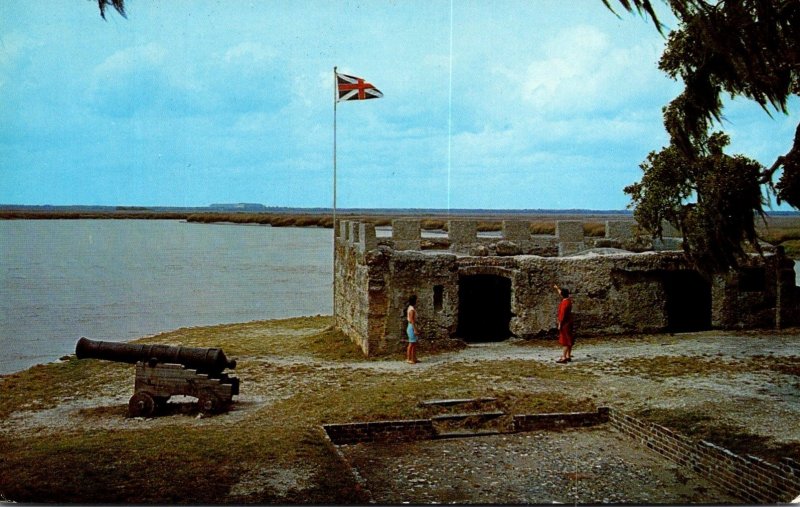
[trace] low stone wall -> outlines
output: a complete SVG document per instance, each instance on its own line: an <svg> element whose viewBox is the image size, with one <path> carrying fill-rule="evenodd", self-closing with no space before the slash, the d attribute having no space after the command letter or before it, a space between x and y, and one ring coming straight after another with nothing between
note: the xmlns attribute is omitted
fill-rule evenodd
<svg viewBox="0 0 800 507"><path fill-rule="evenodd" d="M645 422L615 410L610 412L609 419L612 426L633 438L655 452L672 461L702 474L711 482L724 488L748 502L759 503L787 503L800 494L800 464L789 458L784 458L779 466L751 456L742 457L706 441L695 442L669 429L656 424Z"/></svg>
<svg viewBox="0 0 800 507"><path fill-rule="evenodd" d="M361 442L394 442L403 441L426 440L434 438L436 433L431 419L420 419L416 420L379 421L363 423L331 424L323 425L324 429L333 443L337 445L351 444Z"/></svg>
<svg viewBox="0 0 800 507"><path fill-rule="evenodd" d="M608 422L610 409L606 407L600 407L597 412L592 412L588 413L584 412L540 414L526 415L515 415L513 419L514 429L517 432L522 432L538 430L548 430L565 428L570 427L581 427L592 426Z"/></svg>

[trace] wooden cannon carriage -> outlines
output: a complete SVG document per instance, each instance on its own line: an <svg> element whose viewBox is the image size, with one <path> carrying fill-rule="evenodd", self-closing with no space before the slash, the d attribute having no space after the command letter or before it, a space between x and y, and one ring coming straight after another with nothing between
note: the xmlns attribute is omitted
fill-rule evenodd
<svg viewBox="0 0 800 507"><path fill-rule="evenodd" d="M76 355L78 359L91 358L136 364L134 392L129 401L128 412L131 417L150 417L174 395L184 395L196 397L199 410L205 414L216 414L228 409L234 395L239 395L239 379L222 372L227 368L232 369L236 368L236 361L227 358L221 349L174 346L158 344L136 344L96 341L81 337L76 344Z"/></svg>

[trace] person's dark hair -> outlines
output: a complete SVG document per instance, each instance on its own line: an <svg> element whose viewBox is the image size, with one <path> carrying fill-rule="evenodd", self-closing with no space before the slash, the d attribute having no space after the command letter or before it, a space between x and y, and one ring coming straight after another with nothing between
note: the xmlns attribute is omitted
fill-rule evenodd
<svg viewBox="0 0 800 507"><path fill-rule="evenodd" d="M560 290L561 296L565 298L569 297L570 293L570 291L569 290L565 288L561 288Z"/></svg>
<svg viewBox="0 0 800 507"><path fill-rule="evenodd" d="M415 295L411 295L408 301L408 305L415 306L417 301L417 296Z"/></svg>

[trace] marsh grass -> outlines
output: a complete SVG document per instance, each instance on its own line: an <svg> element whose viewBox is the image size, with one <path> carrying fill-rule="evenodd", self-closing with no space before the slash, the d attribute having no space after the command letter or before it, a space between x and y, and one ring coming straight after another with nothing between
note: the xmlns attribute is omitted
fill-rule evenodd
<svg viewBox="0 0 800 507"><path fill-rule="evenodd" d="M121 208L114 211L84 211L0 210L0 219L170 219L201 223L226 223L270 225L274 227L312 227L333 228L332 215L325 213L255 212L202 212L198 213L149 210L145 208ZM584 235L591 237L602 237L605 233L605 222L596 220L603 215L563 214L554 219L549 215L519 213L496 219L486 219L479 216L456 218L478 220L478 232L494 232L502 230L502 219L529 220L532 235L555 235L555 220L584 220ZM800 258L800 217L792 216L768 217L766 223L757 220L757 230L760 239L775 245L783 245L789 257ZM393 219L399 218L403 215L354 214L345 212L341 214L341 219L358 220L371 223L377 226L390 226ZM419 217L422 230L447 230L448 217L432 215ZM619 218L615 215L608 218Z"/></svg>
<svg viewBox="0 0 800 507"><path fill-rule="evenodd" d="M536 235L555 235L556 225L554 221L534 221L529 225L531 234Z"/></svg>
<svg viewBox="0 0 800 507"><path fill-rule="evenodd" d="M767 225L759 221L757 231L759 238L773 245L783 245L787 256L796 259L800 258L800 217L781 217L780 220L775 219L767 221Z"/></svg>

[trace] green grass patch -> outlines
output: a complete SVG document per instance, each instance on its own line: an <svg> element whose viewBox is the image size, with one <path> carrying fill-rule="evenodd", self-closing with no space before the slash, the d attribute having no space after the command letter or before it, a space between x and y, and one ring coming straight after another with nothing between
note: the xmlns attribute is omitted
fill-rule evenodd
<svg viewBox="0 0 800 507"><path fill-rule="evenodd" d="M322 360L356 360L364 358L359 348L340 332L333 329L333 316L315 316L252 322L193 328L185 328L137 340L136 343L159 343L197 347L221 347L228 357L247 356L289 356L300 355Z"/></svg>
<svg viewBox="0 0 800 507"><path fill-rule="evenodd" d="M775 371L789 375L800 375L800 357L795 356L781 357L753 356L747 359L739 360L722 360L714 356L665 356L624 358L614 365L615 370L623 374L634 375L655 380L675 377L701 375L751 373Z"/></svg>
<svg viewBox="0 0 800 507"><path fill-rule="evenodd" d="M355 368L324 369L318 364L279 365L265 369L262 380L267 377L272 385L286 385L287 397L257 410L233 424L226 415L205 420L201 427L191 424L195 419L177 415L165 425L152 425L146 429L74 431L52 435L23 435L4 441L0 469L0 489L8 499L21 502L98 503L363 503L367 499L327 446L318 428L327 423L417 418L430 416L420 404L420 400L445 397L496 397L500 407L510 413L595 409L590 399L553 392L532 393L524 387L540 380L577 381L588 375L547 366L533 367L529 361L505 361L497 363L444 364L427 372L410 369L392 373ZM231 495L232 488L255 470L262 476L297 468L300 463L309 473L307 489L279 491L269 481L250 491ZM122 417L123 407L102 407L81 412L88 418ZM94 368L84 375L88 381L103 373ZM127 380L130 371L116 373ZM244 384L255 391L257 386Z"/></svg>
<svg viewBox="0 0 800 507"><path fill-rule="evenodd" d="M7 499L19 502L56 503L211 504L220 503L363 503L366 499L343 466L327 448L319 432L310 431L306 426L283 425L267 413L262 413L257 421L252 420L240 428L206 426L194 428L176 426L127 431L101 431L0 441L5 450L0 465L0 489ZM313 487L304 491L277 491L267 483L238 495L230 496L231 487L254 469L266 477L292 467L299 462L312 464L309 480Z"/></svg>
<svg viewBox="0 0 800 507"><path fill-rule="evenodd" d="M46 409L56 406L60 400L69 397L77 398L99 394L112 394L117 391L114 382L127 372L132 375L131 365L89 360L79 360L72 356L64 362L45 365L38 365L21 372L0 376L0 387L3 403L0 403L0 418L7 417L11 412L27 409Z"/></svg>
<svg viewBox="0 0 800 507"><path fill-rule="evenodd" d="M613 367L620 372L652 379L661 379L675 377L695 375L704 375L712 373L733 373L746 371L747 367L746 363L723 361L711 357L676 356L657 356L653 357L635 357L622 359Z"/></svg>

